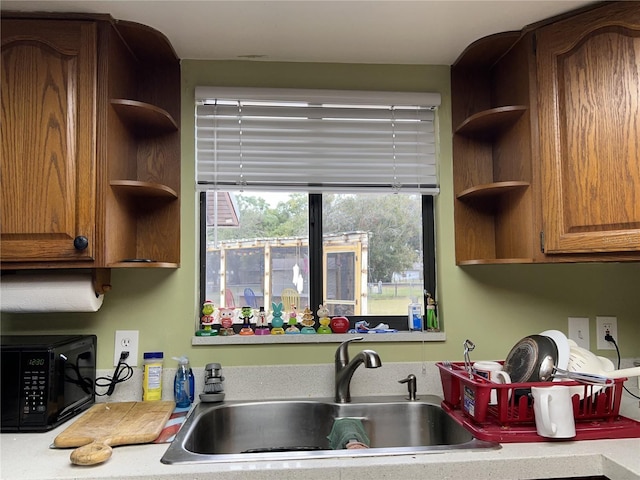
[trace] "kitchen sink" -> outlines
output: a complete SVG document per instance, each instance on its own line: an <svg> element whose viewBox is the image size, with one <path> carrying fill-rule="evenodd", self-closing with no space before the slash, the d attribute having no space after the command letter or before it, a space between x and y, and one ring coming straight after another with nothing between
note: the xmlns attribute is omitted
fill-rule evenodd
<svg viewBox="0 0 640 480"><path fill-rule="evenodd" d="M409 401L401 397L370 397L354 398L351 403L337 403L330 399L302 399L261 401L237 401L217 403L201 403L197 404L160 461L167 464L306 459L433 453L454 450L500 448L499 444L478 440L446 414L440 407L440 398L425 394L419 400ZM369 438L371 449L330 449L329 437L334 421L341 418L354 418L360 420Z"/></svg>

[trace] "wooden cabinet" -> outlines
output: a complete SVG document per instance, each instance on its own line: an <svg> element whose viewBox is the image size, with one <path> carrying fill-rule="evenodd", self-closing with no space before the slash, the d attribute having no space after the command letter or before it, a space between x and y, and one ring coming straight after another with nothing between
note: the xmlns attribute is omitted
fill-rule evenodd
<svg viewBox="0 0 640 480"><path fill-rule="evenodd" d="M537 32L537 66L540 139L540 155L544 193L543 212L544 247L546 254L584 252L615 252L640 251L640 2L620 2L545 26Z"/></svg>
<svg viewBox="0 0 640 480"><path fill-rule="evenodd" d="M506 32L481 39L468 47L452 67L452 101L454 173L456 252L457 264L498 263L533 263L536 252L534 221L534 174L532 169L531 118L536 116L530 101L531 92L529 69L531 36L523 37L520 32Z"/></svg>
<svg viewBox="0 0 640 480"><path fill-rule="evenodd" d="M524 28L521 32L506 32L484 38L469 46L452 67L453 164L455 203L456 264L473 264L640 260L640 106L638 102L640 50L640 2L620 2L607 4Z"/></svg>
<svg viewBox="0 0 640 480"><path fill-rule="evenodd" d="M96 53L97 31L95 23L81 21L3 20L1 29L2 39L2 155L0 184L1 196L1 261L20 261L75 262L92 265L96 255L96 155L95 148L96 126L95 100L96 92Z"/></svg>
<svg viewBox="0 0 640 480"><path fill-rule="evenodd" d="M2 28L2 125L2 269L89 267L94 268L129 267L178 267L180 260L180 63L170 43L162 34L144 25L114 20L108 16L3 13ZM88 246L78 249L73 240L80 236L87 238Z"/></svg>

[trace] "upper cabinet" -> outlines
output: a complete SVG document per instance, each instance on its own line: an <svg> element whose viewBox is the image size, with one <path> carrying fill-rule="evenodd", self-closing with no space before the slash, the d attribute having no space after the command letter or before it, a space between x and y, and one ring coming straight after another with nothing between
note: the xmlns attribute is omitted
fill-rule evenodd
<svg viewBox="0 0 640 480"><path fill-rule="evenodd" d="M469 46L452 67L453 164L455 203L456 262L460 265L471 264L640 260L640 105L637 98L640 84L640 9L636 1L602 5L575 15L568 15L526 28L520 32L508 32L486 37Z"/></svg>
<svg viewBox="0 0 640 480"><path fill-rule="evenodd" d="M147 26L113 19L107 15L63 15L2 12L2 177L1 257L3 269L84 267L91 268L131 267L178 267L180 260L180 62L166 37Z"/></svg>
<svg viewBox="0 0 640 480"><path fill-rule="evenodd" d="M545 241L545 253L640 251L640 2L621 2L542 27L537 33L537 64L540 146L545 201L543 205Z"/></svg>
<svg viewBox="0 0 640 480"><path fill-rule="evenodd" d="M97 28L94 22L3 20L1 28L2 42L2 108L1 217L1 261L37 261L94 263L96 253L96 104L96 62Z"/></svg>
<svg viewBox="0 0 640 480"><path fill-rule="evenodd" d="M456 258L458 264L491 263L520 263L533 262L536 248L534 222L534 174L532 169L531 120L536 114L532 109L529 64L531 38L522 38L521 32L506 32L481 39L468 47L452 68L452 101L455 210Z"/></svg>

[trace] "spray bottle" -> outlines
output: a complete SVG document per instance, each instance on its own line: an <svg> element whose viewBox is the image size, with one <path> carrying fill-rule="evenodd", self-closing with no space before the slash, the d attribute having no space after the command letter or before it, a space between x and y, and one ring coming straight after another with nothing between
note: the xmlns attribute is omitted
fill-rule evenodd
<svg viewBox="0 0 640 480"><path fill-rule="evenodd" d="M187 357L186 356L172 357L179 362L174 382L174 397L176 406L181 408L190 406L194 399L195 383L194 376Z"/></svg>

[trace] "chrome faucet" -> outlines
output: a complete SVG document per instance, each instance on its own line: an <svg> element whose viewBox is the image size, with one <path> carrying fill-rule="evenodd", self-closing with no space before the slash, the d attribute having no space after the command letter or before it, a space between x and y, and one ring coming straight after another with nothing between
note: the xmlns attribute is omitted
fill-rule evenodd
<svg viewBox="0 0 640 480"><path fill-rule="evenodd" d="M335 401L338 403L346 403L350 402L350 383L353 375L357 367L362 363L367 368L379 368L382 364L379 356L374 350L363 350L356 355L351 361L349 361L348 348L349 343L355 341L362 341L364 337L355 337L342 342L338 347L335 354Z"/></svg>

